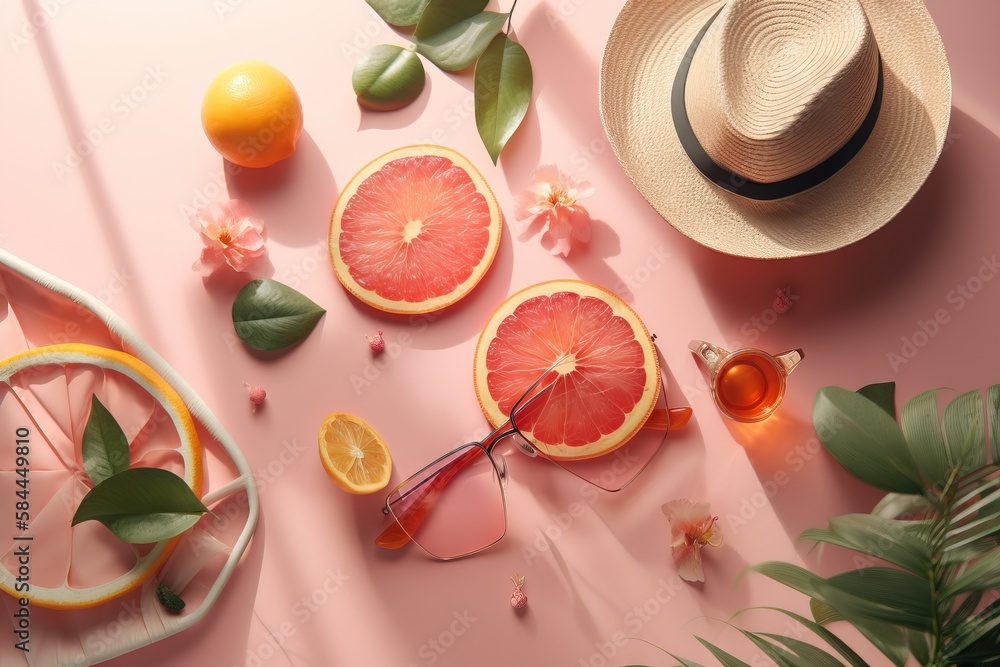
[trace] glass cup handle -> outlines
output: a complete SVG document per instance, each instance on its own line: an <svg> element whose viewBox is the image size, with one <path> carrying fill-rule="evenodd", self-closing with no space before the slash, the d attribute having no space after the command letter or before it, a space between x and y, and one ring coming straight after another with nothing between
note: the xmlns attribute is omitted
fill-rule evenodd
<svg viewBox="0 0 1000 667"><path fill-rule="evenodd" d="M699 340L693 340L688 345L689 349L705 363L710 373L714 374L721 359L729 355L728 351L722 348L707 342Z"/></svg>
<svg viewBox="0 0 1000 667"><path fill-rule="evenodd" d="M804 352L800 349L793 349L776 356L775 358L779 361L787 374L791 374L795 368L804 358Z"/></svg>

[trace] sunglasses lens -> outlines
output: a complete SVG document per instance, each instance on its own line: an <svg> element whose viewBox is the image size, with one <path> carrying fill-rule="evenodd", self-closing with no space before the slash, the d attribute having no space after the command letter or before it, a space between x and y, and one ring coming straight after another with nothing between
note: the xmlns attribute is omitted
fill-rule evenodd
<svg viewBox="0 0 1000 667"><path fill-rule="evenodd" d="M620 491L635 479L647 466L662 447L668 430L669 420L665 400L665 387L661 385L659 395L652 414L641 428L623 445L603 455L577 460L561 455L553 454L547 444L534 435L531 429L533 419L537 419L546 408L543 397L514 415L512 421L519 434L537 450L541 458L545 458L575 475L607 491ZM566 413L564 417L567 423L575 421L587 422L587 415Z"/></svg>
<svg viewBox="0 0 1000 667"><path fill-rule="evenodd" d="M505 533L506 513L500 475L493 461L484 448L477 444L468 444L456 450L428 466L405 482L388 497L388 506L393 517L411 539L432 556L443 559L457 558L483 549L499 541Z"/></svg>

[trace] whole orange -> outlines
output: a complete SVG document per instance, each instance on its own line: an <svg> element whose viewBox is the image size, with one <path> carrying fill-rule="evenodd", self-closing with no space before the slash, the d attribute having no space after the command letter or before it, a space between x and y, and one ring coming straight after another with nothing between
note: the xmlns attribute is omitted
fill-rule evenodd
<svg viewBox="0 0 1000 667"><path fill-rule="evenodd" d="M302 106L298 94L289 79L276 68L266 63L250 60L236 63L216 76L209 86L202 103L202 124L209 141L224 158L238 165L255 168L267 167L292 155L303 126Z"/></svg>

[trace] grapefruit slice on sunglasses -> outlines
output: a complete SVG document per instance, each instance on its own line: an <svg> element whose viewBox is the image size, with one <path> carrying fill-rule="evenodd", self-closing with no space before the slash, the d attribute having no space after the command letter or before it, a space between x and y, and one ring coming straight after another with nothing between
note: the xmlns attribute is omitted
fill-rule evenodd
<svg viewBox="0 0 1000 667"><path fill-rule="evenodd" d="M475 351L474 382L478 399L486 417L495 427L505 422L520 397L540 377L555 365L544 384L553 383L546 396L520 409L516 422L522 433L546 455L553 459L569 461L599 457L622 446L642 427L653 412L661 386L656 352L646 327L634 310L616 295L599 286L577 280L557 280L534 285L511 296L494 313L483 330Z"/></svg>

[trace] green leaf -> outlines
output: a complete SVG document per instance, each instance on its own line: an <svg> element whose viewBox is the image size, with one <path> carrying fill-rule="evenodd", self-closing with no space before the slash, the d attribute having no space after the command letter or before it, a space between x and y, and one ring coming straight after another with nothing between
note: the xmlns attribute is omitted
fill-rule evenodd
<svg viewBox="0 0 1000 667"><path fill-rule="evenodd" d="M995 600L975 616L967 620L958 630L952 641L946 648L948 656L955 656L954 660L958 664L979 667L991 663L977 661L989 658L995 660L1000 652L997 648L1000 643L1000 600Z"/></svg>
<svg viewBox="0 0 1000 667"><path fill-rule="evenodd" d="M421 60L412 50L394 45L381 44L372 47L360 57L355 66L352 77L352 84L360 105L366 108L378 111L386 111L398 109L409 104L419 96L425 85L425 73Z"/></svg>
<svg viewBox="0 0 1000 667"><path fill-rule="evenodd" d="M941 595L946 598L966 592L988 591L992 589L1000 587L1000 547L997 547L979 559L950 583L944 586L941 591Z"/></svg>
<svg viewBox="0 0 1000 667"><path fill-rule="evenodd" d="M673 654L668 652L668 656L669 655L680 663L681 663L682 667L705 667L705 666L695 662L681 658ZM642 666L634 666L637 667L644 667Z"/></svg>
<svg viewBox="0 0 1000 667"><path fill-rule="evenodd" d="M842 615L829 605L814 598L810 598L810 609L816 623L823 625L833 622L846 620Z"/></svg>
<svg viewBox="0 0 1000 667"><path fill-rule="evenodd" d="M123 431L114 417L105 407L94 393L91 403L91 410L82 437L82 465L92 481L96 485L108 478L129 468L130 460L129 444Z"/></svg>
<svg viewBox="0 0 1000 667"><path fill-rule="evenodd" d="M443 70L456 71L464 69L477 60L503 26L509 15L505 13L483 12L427 37L416 40L417 51Z"/></svg>
<svg viewBox="0 0 1000 667"><path fill-rule="evenodd" d="M923 491L922 481L899 427L883 410L867 399L853 392L837 387L823 387L817 394L814 404L813 417L818 436L832 456L846 469L860 479L883 490L913 494Z"/></svg>
<svg viewBox="0 0 1000 667"><path fill-rule="evenodd" d="M429 0L426 4L414 31L414 38L420 40L431 37L461 22L476 16L482 12L488 4L488 0Z"/></svg>
<svg viewBox="0 0 1000 667"><path fill-rule="evenodd" d="M869 667L867 663L848 645L842 640L830 631L822 626L818 623L793 612L774 607L764 607L784 614L797 621L825 641L846 659L854 667Z"/></svg>
<svg viewBox="0 0 1000 667"><path fill-rule="evenodd" d="M770 658L780 667L816 667L809 663L799 661L795 655L780 646L776 646L770 642L766 641L756 633L740 630L740 632L758 647L766 656ZM839 665L836 667L843 667Z"/></svg>
<svg viewBox="0 0 1000 667"><path fill-rule="evenodd" d="M906 402L900 416L900 425L913 459L926 478L941 487L949 477L952 467L942 432L938 414L937 397L940 390L935 389L923 392Z"/></svg>
<svg viewBox="0 0 1000 667"><path fill-rule="evenodd" d="M795 653L800 660L795 664L802 664L808 667L843 667L842 663L831 654L810 644L794 638L776 634L762 632L758 634L783 645Z"/></svg>
<svg viewBox="0 0 1000 667"><path fill-rule="evenodd" d="M522 122L531 99L532 83L532 67L527 53L521 45L501 31L493 39L478 60L475 70L475 112L478 131L494 164L498 161L500 152Z"/></svg>
<svg viewBox="0 0 1000 667"><path fill-rule="evenodd" d="M908 657L909 653L906 643L906 637L903 630L897 626L892 624L868 619L854 618L849 622L893 663L899 667L904 667ZM813 598L810 602L810 609L817 622L824 624L837 621L847 621L845 617L828 605Z"/></svg>
<svg viewBox="0 0 1000 667"><path fill-rule="evenodd" d="M910 651L920 664L925 665L929 663L930 659L930 647L928 641L929 638L927 634L911 630L908 633L908 646Z"/></svg>
<svg viewBox="0 0 1000 667"><path fill-rule="evenodd" d="M850 571L825 579L802 568L788 563L768 562L752 568L777 581L828 604L852 623L866 619L893 623L920 630L930 630L932 623L932 608L929 582L903 571L887 568L873 567Z"/></svg>
<svg viewBox="0 0 1000 667"><path fill-rule="evenodd" d="M886 382L867 385L857 390L857 393L867 398L881 408L894 420L896 419L895 396L895 382Z"/></svg>
<svg viewBox="0 0 1000 667"><path fill-rule="evenodd" d="M956 462L959 469L964 472L974 470L986 465L985 434L983 409L981 393L977 390L960 395L951 401L945 409L943 423L951 459Z"/></svg>
<svg viewBox="0 0 1000 667"><path fill-rule="evenodd" d="M72 520L74 526L85 521L96 520L102 523L123 541L134 544L158 542L180 534L197 523L201 515L208 510L182 478L167 470L156 468L131 468L108 478L96 486L83 498Z"/></svg>
<svg viewBox="0 0 1000 667"><path fill-rule="evenodd" d="M897 565L917 575L927 576L931 568L931 555L927 540L931 524L921 521L897 521L867 514L851 514L830 518L829 530L811 529L803 532L798 539L819 541L851 549Z"/></svg>
<svg viewBox="0 0 1000 667"><path fill-rule="evenodd" d="M707 648L720 663L724 667L752 667L747 663L742 661L700 637L695 636L698 641Z"/></svg>
<svg viewBox="0 0 1000 667"><path fill-rule="evenodd" d="M260 350L278 350L289 346L299 341L309 334L326 311L297 291L277 281L270 279L258 279L250 282L239 291L232 308L232 317L237 335L250 347Z"/></svg>
<svg viewBox="0 0 1000 667"><path fill-rule="evenodd" d="M377 12L380 17L388 23L395 26L404 27L415 25L419 20L430 0L365 0Z"/></svg>
<svg viewBox="0 0 1000 667"><path fill-rule="evenodd" d="M988 419L992 457L993 462L1000 462L1000 385L992 385L987 389L986 398L986 408Z"/></svg>

